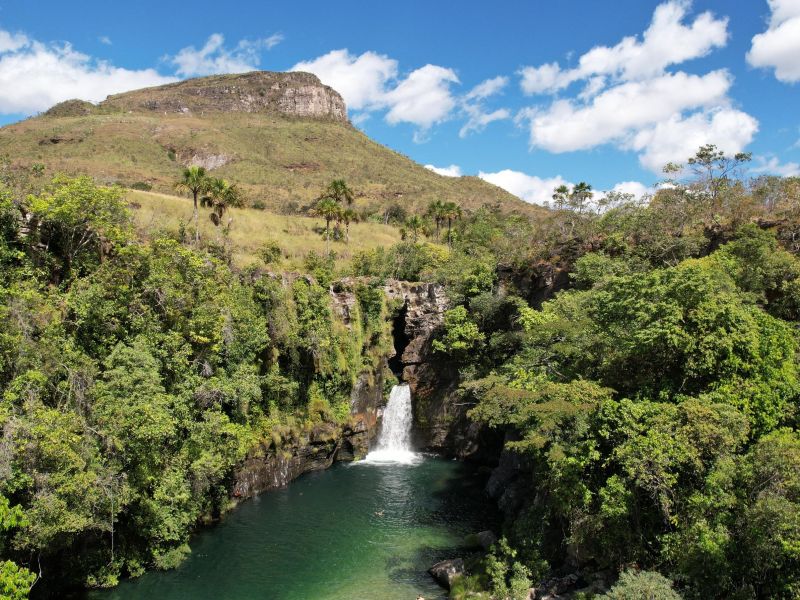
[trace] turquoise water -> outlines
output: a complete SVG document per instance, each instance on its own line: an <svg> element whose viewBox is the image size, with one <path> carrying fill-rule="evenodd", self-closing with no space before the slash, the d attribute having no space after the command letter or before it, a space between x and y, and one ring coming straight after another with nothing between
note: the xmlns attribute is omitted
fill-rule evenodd
<svg viewBox="0 0 800 600"><path fill-rule="evenodd" d="M91 593L92 600L398 600L415 600L419 593L427 599L447 597L425 572L436 561L458 555L465 536L491 525L481 479L465 464L429 457L417 465L339 464L329 470L305 475L284 489L266 493L239 506L217 525L204 530L192 539L192 555L176 571L152 572L109 591Z"/></svg>

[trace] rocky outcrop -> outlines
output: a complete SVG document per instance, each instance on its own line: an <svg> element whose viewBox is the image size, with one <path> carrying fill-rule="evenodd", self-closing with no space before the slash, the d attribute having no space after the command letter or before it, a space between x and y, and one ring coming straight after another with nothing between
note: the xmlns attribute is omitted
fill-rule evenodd
<svg viewBox="0 0 800 600"><path fill-rule="evenodd" d="M432 566L428 571L431 576L443 587L450 589L455 579L463 575L465 571L464 559L456 558L442 561Z"/></svg>
<svg viewBox="0 0 800 600"><path fill-rule="evenodd" d="M394 348L400 353L399 360L403 367L402 377L411 384L413 394L414 388L415 372L418 366L428 361L430 354L430 343L435 332L443 322L444 313L448 306L448 301L443 286L431 283L414 283L392 280L388 280L383 288L388 299L397 306L397 314L402 317L403 322L395 325L403 328L402 334L408 342L403 348Z"/></svg>
<svg viewBox="0 0 800 600"><path fill-rule="evenodd" d="M346 107L341 95L330 87L323 85L314 74L299 72L281 73L262 71L231 75L220 75L191 79L179 82L111 96L98 106L101 111L176 113L200 115L211 112L273 113L296 117L313 118L348 122Z"/></svg>
<svg viewBox="0 0 800 600"><path fill-rule="evenodd" d="M351 461L364 458L373 439L377 434L378 415L383 403L383 378L381 373L364 372L358 379L351 394L351 423L343 427L327 424L319 425L305 438L286 443L277 448L272 444L263 444L252 450L234 474L230 495L236 499L244 499L272 489L283 487L304 473L329 468L335 461Z"/></svg>

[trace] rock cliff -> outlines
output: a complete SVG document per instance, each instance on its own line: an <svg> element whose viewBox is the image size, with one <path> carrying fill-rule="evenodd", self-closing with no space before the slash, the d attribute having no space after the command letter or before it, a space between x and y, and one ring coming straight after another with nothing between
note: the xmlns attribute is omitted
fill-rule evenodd
<svg viewBox="0 0 800 600"><path fill-rule="evenodd" d="M244 499L272 489L283 487L304 473L329 468L335 461L351 461L363 458L376 434L379 412L384 403L382 372L377 373L363 373L354 386L351 396L351 424L341 427L330 424L324 424L317 427L304 439L293 440L277 448L271 445L262 445L252 451L234 474L231 489L231 496L236 499Z"/></svg>
<svg viewBox="0 0 800 600"><path fill-rule="evenodd" d="M110 96L97 107L98 112L115 111L155 113L174 113L197 114L220 112L277 113L288 116L323 119L348 123L346 105L340 94L331 88L322 84L314 74L299 72L282 73L262 71L233 75L220 75L191 79L170 84ZM60 114L60 106L64 105L64 109L78 109L85 113L86 109L85 103L79 106L72 100L52 108L49 113Z"/></svg>

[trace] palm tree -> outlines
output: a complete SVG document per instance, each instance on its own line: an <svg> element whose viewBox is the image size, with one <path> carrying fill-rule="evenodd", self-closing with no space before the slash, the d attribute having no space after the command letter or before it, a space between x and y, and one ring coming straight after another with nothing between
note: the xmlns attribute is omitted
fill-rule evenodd
<svg viewBox="0 0 800 600"><path fill-rule="evenodd" d="M205 192L208 188L209 180L205 168L198 166L191 166L184 169L182 175L182 179L175 184L177 190L189 192L193 195L193 218L195 229L195 244L199 243L198 210L198 197L200 193Z"/></svg>
<svg viewBox="0 0 800 600"><path fill-rule="evenodd" d="M448 246L451 246L452 241L451 234L452 221L460 218L462 214L461 208L453 202L445 202L442 208L441 215L442 219L447 221L448 230L447 237Z"/></svg>
<svg viewBox="0 0 800 600"><path fill-rule="evenodd" d="M349 229L350 223L354 222L358 222L360 216L351 208L347 208L340 211L339 220L344 223L345 227L345 241L349 244Z"/></svg>
<svg viewBox="0 0 800 600"><path fill-rule="evenodd" d="M443 213L445 205L441 200L437 200L430 203L426 214L433 219L436 227L436 240L439 242L441 225L444 221Z"/></svg>
<svg viewBox="0 0 800 600"><path fill-rule="evenodd" d="M201 199L201 205L212 207L211 220L217 227L221 224L223 215L227 212L228 208L241 206L242 202L242 195L238 187L221 178L209 178L206 191L209 195Z"/></svg>
<svg viewBox="0 0 800 600"><path fill-rule="evenodd" d="M342 205L346 204L348 206L352 205L354 198L354 193L347 185L344 179L335 179L329 184L322 197L330 198L339 204Z"/></svg>
<svg viewBox="0 0 800 600"><path fill-rule="evenodd" d="M552 197L555 203L556 209L561 210L565 207L569 198L570 192L569 188L563 184L554 189Z"/></svg>
<svg viewBox="0 0 800 600"><path fill-rule="evenodd" d="M330 235L330 223L338 218L341 212L341 208L337 202L333 199L328 197L322 197L316 205L313 212L326 220L326 238L327 244L329 247Z"/></svg>
<svg viewBox="0 0 800 600"><path fill-rule="evenodd" d="M423 221L421 217L417 215L413 215L406 220L406 226L411 230L413 237L414 244L418 239L418 232L423 226Z"/></svg>
<svg viewBox="0 0 800 600"><path fill-rule="evenodd" d="M569 204L572 209L577 210L578 214L582 213L588 202L593 196L592 186L585 182L580 182L574 186L572 192L569 197Z"/></svg>

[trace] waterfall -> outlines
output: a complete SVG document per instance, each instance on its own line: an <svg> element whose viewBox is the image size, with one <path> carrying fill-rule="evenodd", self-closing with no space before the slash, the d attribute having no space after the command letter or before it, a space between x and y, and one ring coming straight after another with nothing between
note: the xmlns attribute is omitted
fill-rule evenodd
<svg viewBox="0 0 800 600"><path fill-rule="evenodd" d="M416 462L418 455L411 450L411 429L413 420L410 389L407 384L393 386L383 414L381 428L376 447L369 452L365 460L369 462L382 463L397 463L410 464Z"/></svg>

